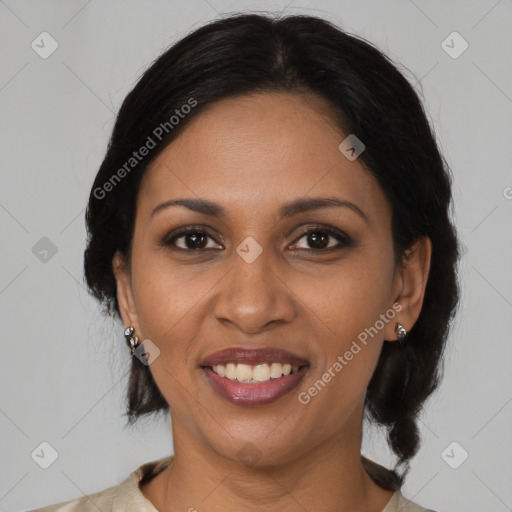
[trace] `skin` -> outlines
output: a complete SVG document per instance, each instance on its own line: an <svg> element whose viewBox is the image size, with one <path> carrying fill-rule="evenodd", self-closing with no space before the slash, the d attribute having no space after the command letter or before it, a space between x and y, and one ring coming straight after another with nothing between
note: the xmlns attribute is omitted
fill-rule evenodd
<svg viewBox="0 0 512 512"><path fill-rule="evenodd" d="M140 489L159 511L273 511L321 510L381 512L393 494L375 484L363 468L360 459L364 396L385 340L396 341L395 323L399 320L409 331L420 314L430 262L431 240L421 237L410 249L402 267L394 267L391 231L391 207L380 186L359 160L349 161L337 148L345 136L327 115L327 105L314 96L285 93L264 93L219 101L197 116L155 160L142 181L137 201L131 265L118 253L113 260L122 319L126 326L133 325L140 340L151 339L161 353L149 366L157 384L170 406L175 457L172 465ZM231 346L283 348L309 360L308 374L295 390L270 405L246 407L232 405L215 393L199 367L203 359L211 353ZM347 351L360 334L397 302L402 308L307 405L298 401L299 393L307 390ZM284 203L306 197L334 197L352 202L366 214L367 222L351 208L334 206L308 211L280 220L277 212ZM176 205L150 215L157 205L176 198L204 198L215 202L227 210L224 217L204 215ZM166 247L159 243L177 228L198 224L207 235L202 246L188 235ZM332 249L341 243L332 235L320 246L303 234L311 228L321 235L327 226L340 230L353 240L353 245ZM264 250L256 260L248 264L235 250L250 235ZM247 467L238 454L249 446L259 454L254 464Z"/></svg>

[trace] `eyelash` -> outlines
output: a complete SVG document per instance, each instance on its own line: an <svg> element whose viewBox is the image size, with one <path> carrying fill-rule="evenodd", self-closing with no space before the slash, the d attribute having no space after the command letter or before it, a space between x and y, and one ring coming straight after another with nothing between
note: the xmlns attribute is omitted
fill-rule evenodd
<svg viewBox="0 0 512 512"><path fill-rule="evenodd" d="M311 233L320 234L325 234L336 239L340 244L337 246L320 249L296 249L296 250L320 253L333 251L353 246L353 240L343 232L336 229L324 226L313 226L301 233L291 245L295 245L303 238ZM212 239L214 239L204 228L200 227L189 226L178 230L171 237L167 236L161 241L159 245L170 248L173 250L196 253L211 250L213 248L193 249L177 247L174 245L177 240L191 234L203 234Z"/></svg>

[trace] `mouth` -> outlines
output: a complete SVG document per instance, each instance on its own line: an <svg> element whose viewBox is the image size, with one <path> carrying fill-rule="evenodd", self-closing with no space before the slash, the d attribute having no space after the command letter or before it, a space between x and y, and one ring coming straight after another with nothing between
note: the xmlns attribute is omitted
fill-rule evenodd
<svg viewBox="0 0 512 512"><path fill-rule="evenodd" d="M257 349L229 348L209 356L201 363L201 368L211 386L216 393L232 404L250 406L270 404L292 391L304 377L309 367L308 361L288 351L272 348Z"/></svg>

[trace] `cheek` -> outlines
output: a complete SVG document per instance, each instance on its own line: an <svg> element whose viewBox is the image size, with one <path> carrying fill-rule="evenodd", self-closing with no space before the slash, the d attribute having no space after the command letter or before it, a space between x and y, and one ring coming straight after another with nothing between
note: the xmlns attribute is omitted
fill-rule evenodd
<svg viewBox="0 0 512 512"><path fill-rule="evenodd" d="M195 380L190 378L196 367L195 353L192 348L202 325L201 312L201 299L213 285L207 275L194 276L194 270L185 266L178 267L162 259L146 256L137 265L137 259L134 254L132 277L138 317L139 327L144 338L149 338L160 350L159 356L151 365L151 372L158 387L173 410L185 412L190 395L200 399L194 388ZM187 391L184 394L184 385Z"/></svg>
<svg viewBox="0 0 512 512"><path fill-rule="evenodd" d="M316 416L324 418L324 429L333 429L342 424L362 402L369 382L377 364L382 347L382 330L371 330L385 310L386 294L380 268L364 263L362 259L356 263L349 265L328 280L323 281L323 288L303 288L300 296L309 298L305 302L310 323L308 332L315 332L317 353L322 355L317 358L317 365L303 397L310 400Z"/></svg>
<svg viewBox="0 0 512 512"><path fill-rule="evenodd" d="M145 337L153 339L155 343L160 343L173 338L177 340L176 331L179 332L182 324L187 323L187 318L193 315L194 309L203 293L207 283L194 279L192 270L184 266L175 266L160 255L147 254L133 255L132 274L132 282L140 329Z"/></svg>
<svg viewBox="0 0 512 512"><path fill-rule="evenodd" d="M153 251L147 249L134 252L132 262L132 281L141 335L152 340L160 349L162 358L171 361L173 365L182 368L195 364L194 340L198 338L207 318L207 304L208 298L219 284L226 273L220 266L212 267L207 265L178 263L170 259L165 249Z"/></svg>
<svg viewBox="0 0 512 512"><path fill-rule="evenodd" d="M373 253L362 251L352 257L344 260L328 273L310 278L296 281L293 290L305 305L312 322L317 324L328 334L330 339L339 340L341 347L360 333L374 324L390 305L388 304L392 280L392 265L389 258L375 257Z"/></svg>
<svg viewBox="0 0 512 512"><path fill-rule="evenodd" d="M390 254L383 258L382 251L360 251L357 257L345 259L331 275L316 279L316 286L308 285L308 281L304 281L297 290L297 294L303 299L310 323L308 332L313 332L317 342L317 351L323 355L318 360L318 366L315 370L315 377L329 381L325 399L318 402L319 407L329 407L327 397L338 402L340 407L333 414L343 414L361 399L376 366L382 348L384 323L380 319L389 307L388 303L392 280L392 259Z"/></svg>

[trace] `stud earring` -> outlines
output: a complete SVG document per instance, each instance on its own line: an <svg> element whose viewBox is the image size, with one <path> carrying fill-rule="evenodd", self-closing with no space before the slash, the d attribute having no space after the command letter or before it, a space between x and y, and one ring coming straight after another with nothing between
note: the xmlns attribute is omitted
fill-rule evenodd
<svg viewBox="0 0 512 512"><path fill-rule="evenodd" d="M133 356L136 348L139 346L139 340L137 336L134 336L135 331L134 327L130 326L125 329L124 334L127 344L130 347L131 351L131 355Z"/></svg>
<svg viewBox="0 0 512 512"><path fill-rule="evenodd" d="M403 346L405 342L405 339L407 335L407 331L401 323L397 322L396 325L395 330L397 333L399 346Z"/></svg>

